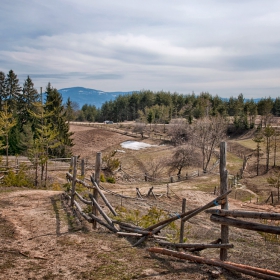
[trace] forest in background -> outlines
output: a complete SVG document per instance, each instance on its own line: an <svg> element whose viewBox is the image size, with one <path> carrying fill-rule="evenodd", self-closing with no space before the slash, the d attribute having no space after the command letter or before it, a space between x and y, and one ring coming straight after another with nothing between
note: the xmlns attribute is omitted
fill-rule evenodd
<svg viewBox="0 0 280 280"><path fill-rule="evenodd" d="M231 116L232 130L239 131L249 130L255 127L257 115L261 116L259 127L268 127L273 116L280 116L280 97L273 99L269 97L262 98L256 102L252 99L248 100L241 94L236 98L232 97L225 99L203 92L198 95L192 94L186 95L161 91L155 92L147 90L119 96L114 100L105 102L100 109L91 104L84 104L81 109L69 99L64 102L60 93L48 83L44 93L39 94L35 88L32 79L28 76L21 88L16 74L11 69L8 74L0 72L0 107L1 111L0 120L0 139L2 154L20 154L29 156L34 162L34 158L41 163L46 161L48 157L53 156L65 157L70 155L72 143L69 127L69 121L76 121L103 122L107 120L116 122L133 121L144 125L151 124L169 124L175 119L184 119L189 125L200 120L201 126L214 121L219 123L228 121ZM179 136L171 137L177 145L178 139L182 139L185 132L181 132ZM178 133L174 127L172 134ZM140 125L135 129L142 130ZM197 127L193 131L199 132Z"/></svg>

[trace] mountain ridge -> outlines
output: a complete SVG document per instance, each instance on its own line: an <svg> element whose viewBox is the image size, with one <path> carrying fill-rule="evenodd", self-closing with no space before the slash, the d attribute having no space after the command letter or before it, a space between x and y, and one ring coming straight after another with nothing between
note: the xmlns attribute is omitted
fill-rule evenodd
<svg viewBox="0 0 280 280"><path fill-rule="evenodd" d="M107 101L113 101L117 96L121 95L130 94L137 91L132 91L124 92L120 91L108 92L105 91L88 88L82 87L72 87L68 88L63 88L58 90L58 91L62 96L64 104L66 102L69 97L72 102L76 102L80 107L80 108L85 104L91 105L95 105L97 109L98 108L101 108L102 104L103 104Z"/></svg>

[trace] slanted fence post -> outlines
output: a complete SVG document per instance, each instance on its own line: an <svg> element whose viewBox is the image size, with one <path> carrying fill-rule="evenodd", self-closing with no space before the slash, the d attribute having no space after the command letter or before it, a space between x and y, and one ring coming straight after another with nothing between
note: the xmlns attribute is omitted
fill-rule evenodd
<svg viewBox="0 0 280 280"><path fill-rule="evenodd" d="M95 171L95 175L94 178L95 182L99 187L100 180L101 162L102 161L101 152L98 152L96 155ZM93 196L96 202L98 203L98 190L95 188L93 192ZM92 214L96 216L98 215L98 210L95 205L93 205L92 210ZM93 222L93 229L96 229L97 227L97 223L95 219Z"/></svg>
<svg viewBox="0 0 280 280"><path fill-rule="evenodd" d="M77 156L73 156L75 157L72 157L71 162L73 162L73 175L72 182L71 199L71 207L75 206L74 205L75 191L76 191L75 188L76 183L77 171Z"/></svg>
<svg viewBox="0 0 280 280"><path fill-rule="evenodd" d="M227 192L228 190L228 173L226 169L226 149L227 147L226 142L221 142L220 145L220 193L221 195ZM228 244L229 242L229 226L225 225L221 225L221 237L222 243ZM221 248L220 251L220 260L224 262L227 258L227 249L225 248ZM226 202L223 204L221 204L221 209L229 210L228 209L228 201L226 196Z"/></svg>
<svg viewBox="0 0 280 280"><path fill-rule="evenodd" d="M181 219L181 223L180 234L180 239L179 243L183 243L184 235L184 227L185 221L184 223L183 219ZM183 198L182 203L182 213L185 213L186 209L186 198Z"/></svg>

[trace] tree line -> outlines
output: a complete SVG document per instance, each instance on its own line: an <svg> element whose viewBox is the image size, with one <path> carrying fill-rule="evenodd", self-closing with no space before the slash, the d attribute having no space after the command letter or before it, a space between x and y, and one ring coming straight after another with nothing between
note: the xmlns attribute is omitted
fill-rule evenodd
<svg viewBox="0 0 280 280"><path fill-rule="evenodd" d="M266 126L272 116L280 116L280 97L273 99L270 97L257 100L250 99L250 100L244 98L243 94L239 94L237 98L233 97L226 99L211 95L207 92L203 92L196 96L194 93L186 95L161 91L159 92L153 92L149 90L142 90L142 91L124 95L119 95L115 100L107 101L100 108L96 108L93 104L86 104L82 106L81 110L76 111L71 120L96 122L102 122L106 120L111 120L115 122L130 121L141 119L144 115L149 123L167 123L174 118L186 118L190 124L195 119L219 115L225 117L229 116L233 118L233 123L236 129L249 129L254 127L257 115L261 116L262 125Z"/></svg>

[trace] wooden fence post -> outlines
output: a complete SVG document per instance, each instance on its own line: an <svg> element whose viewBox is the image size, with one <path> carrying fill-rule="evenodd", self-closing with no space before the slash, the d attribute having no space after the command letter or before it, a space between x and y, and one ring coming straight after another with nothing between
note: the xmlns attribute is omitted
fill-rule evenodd
<svg viewBox="0 0 280 280"><path fill-rule="evenodd" d="M85 174L85 161L83 158L81 161L81 176L84 176Z"/></svg>
<svg viewBox="0 0 280 280"><path fill-rule="evenodd" d="M72 172L73 167L74 157L71 157L70 165L69 169L69 173L73 173Z"/></svg>
<svg viewBox="0 0 280 280"><path fill-rule="evenodd" d="M183 243L184 235L184 226L185 222L181 219L181 223L180 234L180 238L179 243ZM182 213L185 213L186 209L186 198L183 198L182 203Z"/></svg>
<svg viewBox="0 0 280 280"><path fill-rule="evenodd" d="M72 157L71 159L71 163L72 161L73 163L73 177L72 182L71 199L71 207L75 206L74 205L75 191L76 180L77 172L77 156ZM72 159L73 158L73 161Z"/></svg>
<svg viewBox="0 0 280 280"><path fill-rule="evenodd" d="M101 162L102 161L101 152L97 152L96 157L95 170L95 174L94 179L97 185L99 186L100 180ZM93 192L93 197L98 204L98 190L95 188ZM92 210L92 214L96 216L98 215L98 211L95 205L93 205ZM97 223L94 219L93 224L93 229L96 229L97 227Z"/></svg>
<svg viewBox="0 0 280 280"><path fill-rule="evenodd" d="M228 190L228 173L226 169L226 146L227 148L226 142L221 142L220 145L220 193L221 195L227 192ZM225 225L221 225L221 236L222 244L224 243L228 244L229 242L229 226ZM220 251L220 260L224 262L227 258L227 249L225 248L221 248ZM229 210L228 209L228 201L226 196L226 202L223 204L221 204L221 209Z"/></svg>

